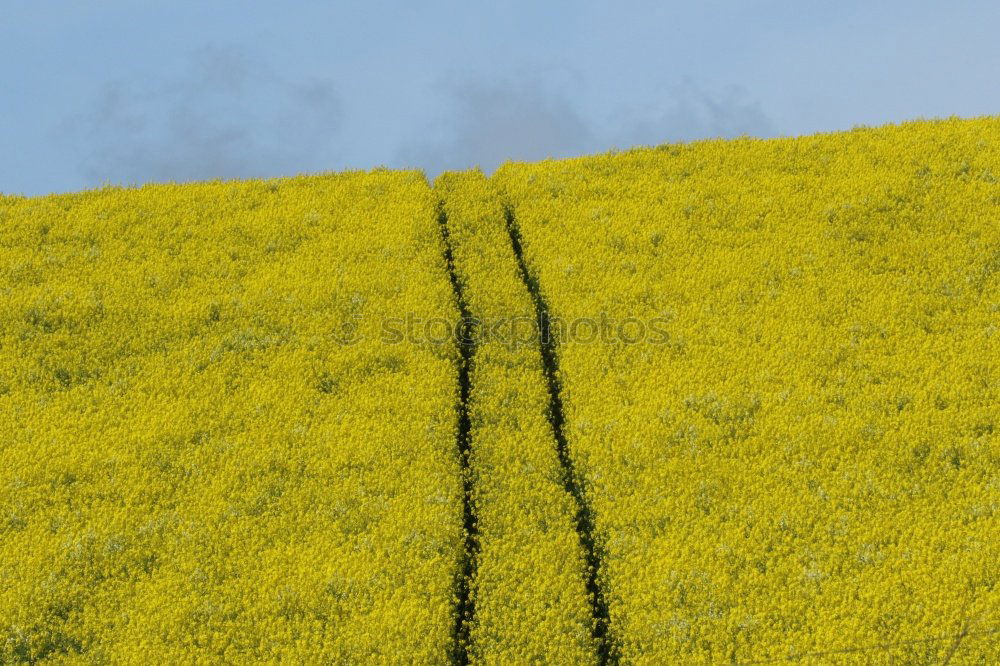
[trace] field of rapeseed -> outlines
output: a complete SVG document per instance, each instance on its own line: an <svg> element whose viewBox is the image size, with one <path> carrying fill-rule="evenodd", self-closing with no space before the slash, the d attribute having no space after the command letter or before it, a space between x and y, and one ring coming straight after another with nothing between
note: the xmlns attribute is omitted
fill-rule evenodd
<svg viewBox="0 0 1000 666"><path fill-rule="evenodd" d="M774 659L860 646L905 643L872 656L909 663L941 663L964 630L959 655L973 664L1000 661L995 631L1000 617L1000 373L1000 120L989 119L914 124L787 140L712 141L567 161L506 165L495 178L516 213L525 256L554 315L568 322L604 317L609 321L667 319L665 335L631 344L640 328L632 324L608 345L569 335L558 347L568 439L589 491L603 545L612 632L627 663L720 662Z"/></svg>
<svg viewBox="0 0 1000 666"><path fill-rule="evenodd" d="M792 139L707 141L567 160L507 164L489 179L477 171L442 174L432 186L419 172L380 170L279 180L115 188L37 198L0 198L0 664L60 660L76 663L300 662L305 663L1000 663L1000 236L1000 118L924 122Z"/></svg>
<svg viewBox="0 0 1000 666"><path fill-rule="evenodd" d="M0 414L0 663L79 655L88 663L186 663L194 661L365 661L408 654L418 661L432 661L451 650L452 601L461 530L459 466L454 451L454 346L383 346L376 323L406 309L426 317L456 318L441 254L434 199L420 173L377 172L278 181L114 189L39 199L5 198L0 205Z"/></svg>

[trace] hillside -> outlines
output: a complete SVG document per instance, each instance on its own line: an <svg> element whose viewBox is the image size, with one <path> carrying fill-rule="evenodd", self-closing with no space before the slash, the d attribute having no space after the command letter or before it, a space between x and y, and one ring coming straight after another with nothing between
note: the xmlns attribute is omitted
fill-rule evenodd
<svg viewBox="0 0 1000 666"><path fill-rule="evenodd" d="M489 179L477 171L444 174L431 185L420 172L379 170L273 180L116 188L38 198L0 197L0 661L161 662L242 661L485 663L993 663L1000 662L1000 203L1000 118L917 122L790 139L705 141L565 160L506 164Z"/></svg>

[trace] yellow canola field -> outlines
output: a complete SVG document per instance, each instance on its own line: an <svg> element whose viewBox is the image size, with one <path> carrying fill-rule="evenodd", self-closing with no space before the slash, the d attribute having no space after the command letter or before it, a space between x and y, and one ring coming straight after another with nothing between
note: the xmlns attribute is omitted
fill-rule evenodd
<svg viewBox="0 0 1000 666"><path fill-rule="evenodd" d="M571 160L507 165L492 179L513 205L529 267L538 277L543 295L565 332L558 349L568 443L596 514L613 635L626 663L718 663L803 657L807 663L998 663L1000 614L1000 175L1000 118L916 123L795 139L711 141Z"/></svg>
<svg viewBox="0 0 1000 666"><path fill-rule="evenodd" d="M571 160L507 165L489 180L477 172L445 174L431 189L420 172L375 171L268 181L153 186L0 200L0 662L133 663L245 662L342 663L591 663L609 654L625 663L1000 663L1000 118L916 123L795 139L711 141ZM558 340L559 414L549 393L534 309L503 215L509 204L530 277L547 305ZM474 346L459 346L452 334L463 306L474 322ZM588 558L599 558L599 598L590 598ZM585 537L579 508L592 508L596 548ZM560 422L571 464L564 466L553 422ZM610 614L609 637L601 637L604 601ZM465 505L476 522L467 534Z"/></svg>
<svg viewBox="0 0 1000 666"><path fill-rule="evenodd" d="M500 198L488 180L480 172L447 173L438 178L434 187L442 197L456 273L473 325L471 339L475 345L471 366L469 467L478 532L478 550L471 592L474 598L474 612L469 629L469 655L472 663L594 663L597 649L591 636L593 621L584 579L585 563L574 521L575 504L564 486L564 475L558 459L552 427L547 419L548 395L538 345L534 306L521 277L508 235Z"/></svg>
<svg viewBox="0 0 1000 666"><path fill-rule="evenodd" d="M369 663L407 656L417 662L443 661L453 648L455 571L462 549L461 483L456 448L455 344L387 345L380 339L382 322L403 312L455 321L457 317L445 268L433 194L420 173L377 171L274 181L154 186L27 199L9 196L0 200L0 596L0 663L56 658L83 663L174 663L252 661Z"/></svg>

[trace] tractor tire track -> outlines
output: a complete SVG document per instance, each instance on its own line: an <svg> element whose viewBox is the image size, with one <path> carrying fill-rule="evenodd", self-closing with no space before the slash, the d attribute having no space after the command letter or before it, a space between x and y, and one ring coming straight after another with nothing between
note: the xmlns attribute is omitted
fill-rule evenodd
<svg viewBox="0 0 1000 666"><path fill-rule="evenodd" d="M471 445L471 424L469 412L469 399L471 391L470 373L475 353L475 345L473 320L465 298L463 286L456 272L446 213L442 201L438 206L438 220L444 248L444 256L454 297L460 314L457 339L460 355L458 369L459 401L457 405L457 430L456 445L461 469L463 492L463 514L464 546L456 577L456 601L453 651L451 657L452 664L464 666L469 663L470 641L470 631L475 615L475 599L472 588L472 583L475 577L479 551L479 537L473 493L473 478L469 460Z"/></svg>
<svg viewBox="0 0 1000 666"><path fill-rule="evenodd" d="M610 618L607 597L599 582L599 574L603 569L601 548L595 539L594 517L575 469L575 464L569 452L565 431L565 419L561 394L557 349L558 341L552 336L549 308L542 295L537 277L531 273L525 261L521 234L512 206L505 203L504 214L512 248L516 258L520 276L530 295L535 308L539 346L549 397L548 417L553 431L558 458L562 469L563 484L567 493L572 496L576 506L575 524L586 559L586 586L591 602L593 619L592 636L597 644L599 664L618 664L620 657L610 632Z"/></svg>

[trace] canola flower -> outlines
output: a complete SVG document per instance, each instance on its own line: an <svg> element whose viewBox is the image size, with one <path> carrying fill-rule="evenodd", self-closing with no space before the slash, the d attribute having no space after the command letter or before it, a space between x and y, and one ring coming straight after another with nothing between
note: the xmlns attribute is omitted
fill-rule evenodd
<svg viewBox="0 0 1000 666"><path fill-rule="evenodd" d="M554 315L569 321L605 313L612 319L666 317L671 321L663 344L585 344L568 338L558 347L568 442L595 508L612 624L625 663L721 663L790 658L827 650L904 643L871 651L810 658L824 663L872 660L876 663L994 663L1000 660L1000 640L984 633L1000 626L1000 301L1000 118L915 123L794 139L711 141L570 160L505 165L493 179L515 209L525 253Z"/></svg>
<svg viewBox="0 0 1000 666"><path fill-rule="evenodd" d="M709 141L569 160L506 165L490 179L477 172L444 174L431 188L421 173L382 170L277 180L118 188L37 198L0 198L0 663L294 662L301 663L585 663L620 658L623 663L1000 663L1000 433L1000 118L915 123L794 139ZM657 322L656 336L563 336L550 348L536 339L535 296L558 322ZM471 347L446 336L385 338L402 321L457 323L464 310L475 323ZM558 368L559 439L548 381L554 349ZM596 629L602 603L611 619L606 636ZM503 211L516 218L517 253Z"/></svg>
<svg viewBox="0 0 1000 666"><path fill-rule="evenodd" d="M591 634L593 620L584 583L584 558L573 522L574 504L564 485L551 425L547 419L548 396L536 337L533 305L511 249L498 193L480 172L444 173L434 184L442 199L457 273L474 327L470 335L475 348L471 368L469 465L477 523L478 553L471 587L475 608L469 632L469 657L473 663L593 663L596 653Z"/></svg>
<svg viewBox="0 0 1000 666"><path fill-rule="evenodd" d="M400 311L456 319L442 256L433 195L421 173L378 171L267 181L117 188L33 199L7 197L0 201L0 604L0 663L60 659L84 663L305 662L309 663L434 662L451 651L455 568L462 547L459 468L455 454L455 345L385 346L378 341L379 321Z"/></svg>

